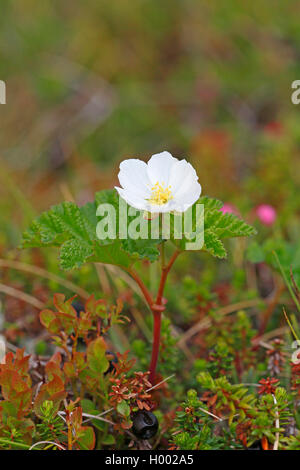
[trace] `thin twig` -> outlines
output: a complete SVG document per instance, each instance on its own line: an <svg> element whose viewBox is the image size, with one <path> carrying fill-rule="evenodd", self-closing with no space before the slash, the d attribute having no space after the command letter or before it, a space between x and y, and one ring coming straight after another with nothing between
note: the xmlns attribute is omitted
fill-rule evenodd
<svg viewBox="0 0 300 470"><path fill-rule="evenodd" d="M161 381L152 387L146 390L147 394L150 390L151 391L154 389L158 388L160 385L169 380L175 376L175 374L173 374L171 375L165 379Z"/></svg>
<svg viewBox="0 0 300 470"><path fill-rule="evenodd" d="M78 286L72 282L64 279L42 268L25 263L13 260L8 260L0 259L0 267L5 267L14 269L26 272L43 277L50 280L62 285L78 295L85 299L89 299L90 295L87 291Z"/></svg>
<svg viewBox="0 0 300 470"><path fill-rule="evenodd" d="M277 336L285 334L288 330L288 327L279 327L281 328L277 328L265 334L264 335L253 339L252 342L254 346L258 344L263 341L264 342L268 340Z"/></svg>
<svg viewBox="0 0 300 470"><path fill-rule="evenodd" d="M215 312L217 315L224 316L239 310L253 307L257 305L261 302L261 299L250 299L252 300L243 301L224 307L220 309ZM208 319L204 319L194 325L188 330L184 333L178 342L178 346L180 346L187 341L193 336L202 330L211 326L211 321Z"/></svg>
<svg viewBox="0 0 300 470"><path fill-rule="evenodd" d="M30 295L18 290L14 288L0 283L0 292L2 292L8 295L23 301L31 305L40 310L44 309L46 305L34 297Z"/></svg>
<svg viewBox="0 0 300 470"><path fill-rule="evenodd" d="M223 421L224 419L221 418L206 410L200 407L197 408L199 409L203 412L213 417L219 421Z"/></svg>
<svg viewBox="0 0 300 470"><path fill-rule="evenodd" d="M299 339L292 325L284 308L283 307L283 312L286 320L293 335L294 335L295 339L299 341Z"/></svg>
<svg viewBox="0 0 300 470"><path fill-rule="evenodd" d="M275 435L275 440L273 448L273 450L278 450L279 442L279 438L280 434L279 431L280 427L279 416L276 398L274 394L272 394L275 406L275 416L276 414L275 426L277 430L276 434Z"/></svg>
<svg viewBox="0 0 300 470"><path fill-rule="evenodd" d="M50 441L40 441L36 443L31 446L28 450L32 450L35 447L41 444L50 444L60 448L62 450L66 450L63 446L57 443Z"/></svg>
<svg viewBox="0 0 300 470"><path fill-rule="evenodd" d="M115 423L111 421L101 417L98 415L94 415L86 413L82 413L83 418L84 417L91 418L88 420L86 420L83 422L90 421L90 419L94 419L106 422L107 423L113 425L115 425ZM66 412L62 411L59 411L60 415L66 415ZM59 416L63 419L64 419L63 416Z"/></svg>
<svg viewBox="0 0 300 470"><path fill-rule="evenodd" d="M104 265L100 263L94 263L95 267L98 277L102 289L104 294L109 295L110 295L112 291L111 288L107 274Z"/></svg>

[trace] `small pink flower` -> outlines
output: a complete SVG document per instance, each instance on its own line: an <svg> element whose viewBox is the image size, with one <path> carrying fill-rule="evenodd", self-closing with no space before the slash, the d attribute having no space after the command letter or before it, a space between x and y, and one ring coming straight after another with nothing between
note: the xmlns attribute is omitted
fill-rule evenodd
<svg viewBox="0 0 300 470"><path fill-rule="evenodd" d="M260 204L256 209L256 214L261 223L265 225L270 226L275 222L277 216L276 211L271 205L264 204Z"/></svg>
<svg viewBox="0 0 300 470"><path fill-rule="evenodd" d="M225 203L221 209L219 210L224 214L229 213L237 215L238 213L237 209L232 205L228 203Z"/></svg>

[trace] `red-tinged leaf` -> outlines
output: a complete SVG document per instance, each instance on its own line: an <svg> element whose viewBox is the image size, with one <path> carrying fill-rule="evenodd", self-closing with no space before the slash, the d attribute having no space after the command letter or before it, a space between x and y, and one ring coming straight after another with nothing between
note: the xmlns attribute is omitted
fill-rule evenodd
<svg viewBox="0 0 300 470"><path fill-rule="evenodd" d="M54 293L54 298L53 302L55 306L58 311L63 311L63 308L65 300L65 295L60 293L56 293L55 295Z"/></svg>
<svg viewBox="0 0 300 470"><path fill-rule="evenodd" d="M100 374L106 371L109 365L109 363L106 357L106 351L107 347L103 339L104 338L99 337L90 343L87 349L87 359L89 367L94 373Z"/></svg>
<svg viewBox="0 0 300 470"><path fill-rule="evenodd" d="M99 386L99 379L98 374L92 372L87 369L86 369L81 372L80 372L78 377L83 384L84 382L85 387L91 394L95 393L95 389L96 391L98 384Z"/></svg>
<svg viewBox="0 0 300 470"><path fill-rule="evenodd" d="M3 363L4 364L0 364L0 372L3 369L9 368L13 368L13 366L14 354L12 352L8 352L5 356Z"/></svg>
<svg viewBox="0 0 300 470"><path fill-rule="evenodd" d="M19 373L22 378L25 379L29 379L28 369L29 367L29 361L30 357L29 355L24 357L24 349L17 349L15 355L11 352L7 353L7 354L4 359L4 363L1 365L0 363L0 371L13 370ZM30 380L28 380L28 383L30 383Z"/></svg>
<svg viewBox="0 0 300 470"><path fill-rule="evenodd" d="M57 314L62 326L62 330L69 335L70 334L75 330L77 323L77 317L75 318L71 315L67 313L63 312L60 312Z"/></svg>
<svg viewBox="0 0 300 470"><path fill-rule="evenodd" d="M57 353L54 353L50 359L53 362L58 363L56 364L61 365L62 359L61 353L59 352L55 352Z"/></svg>
<svg viewBox="0 0 300 470"><path fill-rule="evenodd" d="M85 426L87 427L81 427L79 437L76 443L80 449L85 450L93 450L95 446L95 434L93 428L91 427Z"/></svg>
<svg viewBox="0 0 300 470"><path fill-rule="evenodd" d="M69 378L73 378L76 377L76 370L74 364L71 362L66 362L64 365L64 371L65 375Z"/></svg>
<svg viewBox="0 0 300 470"><path fill-rule="evenodd" d="M56 320L56 314L52 311L48 309L47 309L40 311L40 320L43 326L44 326L48 329L52 321Z"/></svg>
<svg viewBox="0 0 300 470"><path fill-rule="evenodd" d="M57 316L56 319L51 322L48 328L48 331L53 334L57 334L58 333L63 329L63 326L61 322Z"/></svg>
<svg viewBox="0 0 300 470"><path fill-rule="evenodd" d="M53 379L55 375L59 377L62 381L64 378L63 373L58 363L51 360L46 364L45 369L45 370L49 380L53 380Z"/></svg>
<svg viewBox="0 0 300 470"><path fill-rule="evenodd" d="M53 374L52 380L43 386L47 387L47 390L50 395L53 395L64 390L64 384L63 380L58 376L59 375Z"/></svg>
<svg viewBox="0 0 300 470"><path fill-rule="evenodd" d="M106 318L106 304L105 300L102 299L98 300L95 299L94 295L91 295L89 299L87 300L85 304L85 308L86 312L88 312L94 317Z"/></svg>
<svg viewBox="0 0 300 470"><path fill-rule="evenodd" d="M69 315L73 318L76 318L77 316L76 310L73 308L72 303L76 296L74 296L66 301L64 295L58 293L54 295L54 304L60 314L62 312Z"/></svg>
<svg viewBox="0 0 300 470"><path fill-rule="evenodd" d="M35 400L34 405L34 409L37 416L41 417L42 415L41 407L46 400L52 401L54 406L54 410L57 412L63 399L66 398L67 394L64 387L64 383L60 377L54 374L53 379L49 382L41 386L40 390Z"/></svg>
<svg viewBox="0 0 300 470"><path fill-rule="evenodd" d="M0 412L0 421L1 425L7 422L7 418L9 422L9 427L12 431L12 429L17 429L19 438L25 444L31 445L32 441L32 437L34 432L35 426L32 420L19 413L19 416L15 406L11 402L5 401L1 401ZM1 438L3 435L1 432Z"/></svg>
<svg viewBox="0 0 300 470"><path fill-rule="evenodd" d="M15 358L14 365L16 370L23 375L28 373L30 355L24 356L25 349L17 349L15 354Z"/></svg>
<svg viewBox="0 0 300 470"><path fill-rule="evenodd" d="M25 414L31 406L32 392L27 382L23 380L18 372L9 369L1 372L0 375L0 382L2 394L4 399L12 403L17 411L17 416L19 417Z"/></svg>
<svg viewBox="0 0 300 470"><path fill-rule="evenodd" d="M12 392L19 392L23 391L26 387L26 385L22 380L19 374L15 371L8 369L3 371L0 374L0 384L2 387L2 393L5 399L9 399Z"/></svg>
<svg viewBox="0 0 300 470"><path fill-rule="evenodd" d="M75 352L73 356L76 366L76 368L80 371L81 371L87 367L86 356L85 358L85 353L81 352Z"/></svg>
<svg viewBox="0 0 300 470"><path fill-rule="evenodd" d="M72 424L76 431L78 432L81 426L82 422L82 408L80 407L76 407L72 412L70 416Z"/></svg>
<svg viewBox="0 0 300 470"><path fill-rule="evenodd" d="M23 418L18 421L18 431L22 433L22 441L26 444L30 445L32 442L32 437L34 432L35 426L32 420L28 418L25 419Z"/></svg>
<svg viewBox="0 0 300 470"><path fill-rule="evenodd" d="M121 427L125 430L127 430L131 428L132 426L132 422L122 421L121 423Z"/></svg>
<svg viewBox="0 0 300 470"><path fill-rule="evenodd" d="M90 318L90 314L88 313L84 314L81 314L81 316L79 320L78 321L78 331L80 335L84 335L87 331L92 329L92 322Z"/></svg>

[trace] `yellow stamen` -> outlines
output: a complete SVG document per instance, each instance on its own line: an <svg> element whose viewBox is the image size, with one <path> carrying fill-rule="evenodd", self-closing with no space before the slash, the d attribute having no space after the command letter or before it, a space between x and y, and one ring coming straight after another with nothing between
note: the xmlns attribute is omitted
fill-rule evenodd
<svg viewBox="0 0 300 470"><path fill-rule="evenodd" d="M164 183L160 184L158 181L151 189L152 193L150 199L148 200L151 204L156 205L161 205L166 204L169 200L173 199L173 197L171 191L171 186L164 187Z"/></svg>

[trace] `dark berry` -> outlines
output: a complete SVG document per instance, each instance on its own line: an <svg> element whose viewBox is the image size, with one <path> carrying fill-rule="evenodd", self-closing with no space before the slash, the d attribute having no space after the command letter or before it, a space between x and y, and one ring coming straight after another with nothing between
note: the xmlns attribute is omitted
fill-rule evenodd
<svg viewBox="0 0 300 470"><path fill-rule="evenodd" d="M103 374L105 375L114 371L115 369L114 363L115 364L119 363L118 362L118 359L116 354L114 352L110 351L106 351L106 355L108 360L109 360L109 366L105 373Z"/></svg>
<svg viewBox="0 0 300 470"><path fill-rule="evenodd" d="M74 300L71 305L72 305L72 307L76 310L77 316L78 318L80 315L80 313L85 311L85 307L84 306L80 301Z"/></svg>
<svg viewBox="0 0 300 470"><path fill-rule="evenodd" d="M140 410L133 415L133 423L132 430L136 437L145 440L152 438L156 433L158 429L158 421L155 415L151 412L143 410Z"/></svg>

